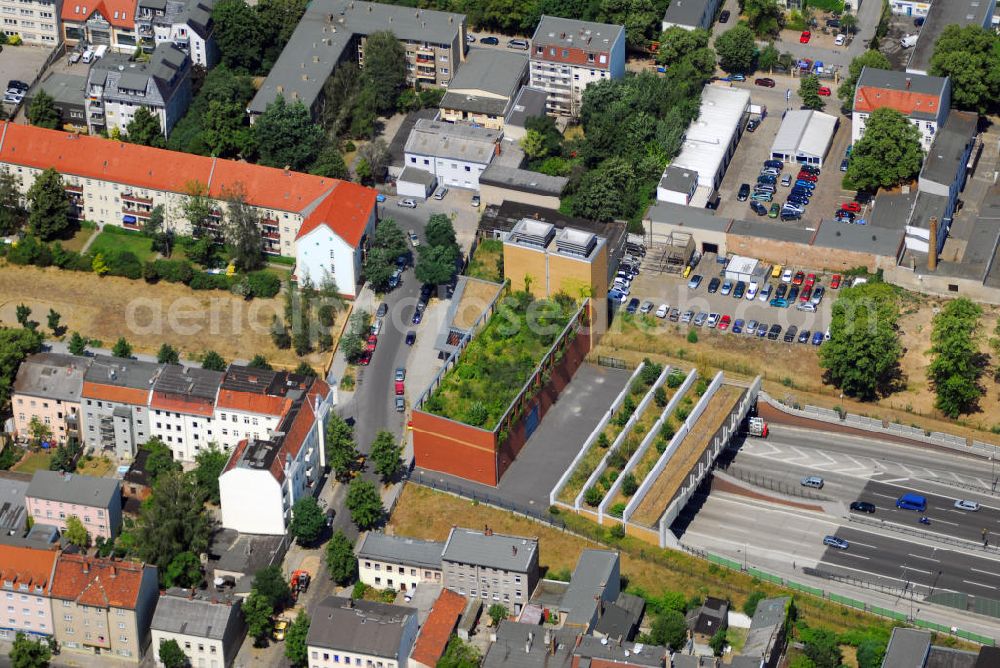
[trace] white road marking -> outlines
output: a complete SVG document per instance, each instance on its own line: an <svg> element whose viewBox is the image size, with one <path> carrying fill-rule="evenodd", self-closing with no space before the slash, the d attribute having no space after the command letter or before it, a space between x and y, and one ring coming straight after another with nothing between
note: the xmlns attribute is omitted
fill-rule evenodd
<svg viewBox="0 0 1000 668"><path fill-rule="evenodd" d="M849 556L866 560L870 560L870 557L853 553L851 553L848 549L847 551L843 551L844 556Z"/></svg>
<svg viewBox="0 0 1000 668"><path fill-rule="evenodd" d="M930 571L915 568L911 566L908 566L904 564L903 569L903 570L912 571L918 572L926 574L932 574L932 572Z"/></svg>
<svg viewBox="0 0 1000 668"><path fill-rule="evenodd" d="M884 498L895 499L898 497L894 495L889 495L878 492L873 492L871 493L875 496L879 496ZM887 481L882 481L885 482Z"/></svg>
<svg viewBox="0 0 1000 668"><path fill-rule="evenodd" d="M850 543L866 547L873 549L879 549L877 546L863 543L860 542L855 540L851 540Z"/></svg>
<svg viewBox="0 0 1000 668"><path fill-rule="evenodd" d="M907 556L934 562L936 563L940 563L940 560L922 555L918 555L910 553ZM976 569L971 569L974 570Z"/></svg>
<svg viewBox="0 0 1000 668"><path fill-rule="evenodd" d="M1000 577L1000 574L979 569L975 568L970 568L971 572L972 571L997 577Z"/></svg>
<svg viewBox="0 0 1000 668"><path fill-rule="evenodd" d="M963 583L969 584L985 588L996 590L998 587L985 584L967 580L962 580Z"/></svg>
<svg viewBox="0 0 1000 668"><path fill-rule="evenodd" d="M884 480L881 480L882 483L889 484L906 481L910 479L909 477L903 477L901 478L896 478ZM887 497L890 498L897 498L895 497Z"/></svg>

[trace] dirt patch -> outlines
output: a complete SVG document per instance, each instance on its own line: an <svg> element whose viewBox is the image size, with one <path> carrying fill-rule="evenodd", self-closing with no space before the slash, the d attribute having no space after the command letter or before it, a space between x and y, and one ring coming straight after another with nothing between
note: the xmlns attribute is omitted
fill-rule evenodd
<svg viewBox="0 0 1000 668"><path fill-rule="evenodd" d="M795 502L748 489L745 487L717 477L712 477L711 486L712 491L718 491L734 494L800 509L821 512L824 510L821 506Z"/></svg>
<svg viewBox="0 0 1000 668"><path fill-rule="evenodd" d="M22 302L32 309L32 319L44 325L49 308L61 313L61 321L69 332L78 331L86 337L100 340L106 348L123 335L132 345L135 352L154 354L164 342L173 345L188 359L213 349L227 360L248 359L260 352L275 366L292 368L301 361L292 350L280 350L273 345L270 335L270 325L273 314L281 317L283 306L281 299L263 299L247 301L222 291L194 291L182 285L162 282L154 285L122 278L66 271L57 269L3 265L0 269L0 324L16 325L15 307ZM318 369L325 355L315 352L303 359Z"/></svg>
<svg viewBox="0 0 1000 668"><path fill-rule="evenodd" d="M466 284L459 304L456 309L453 325L460 329L466 330L472 327L495 296L502 286L497 284L479 280L469 280Z"/></svg>

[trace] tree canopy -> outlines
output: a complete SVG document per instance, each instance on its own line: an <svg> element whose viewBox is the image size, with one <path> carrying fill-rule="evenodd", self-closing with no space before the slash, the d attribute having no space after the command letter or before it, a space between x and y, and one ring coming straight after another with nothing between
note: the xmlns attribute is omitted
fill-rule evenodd
<svg viewBox="0 0 1000 668"><path fill-rule="evenodd" d="M28 120L31 125L51 129L58 129L62 122L61 114L54 104L54 100L44 89L39 89L33 98L26 114Z"/></svg>
<svg viewBox="0 0 1000 668"><path fill-rule="evenodd" d="M189 660L187 656L180 647L176 640L172 639L161 639L159 644L158 651L159 662L163 664L164 668L185 668L189 665Z"/></svg>
<svg viewBox="0 0 1000 668"><path fill-rule="evenodd" d="M285 657L293 667L301 667L306 665L308 661L308 650L306 642L310 626L310 619L305 610L300 610L288 629L285 638Z"/></svg>
<svg viewBox="0 0 1000 668"><path fill-rule="evenodd" d="M9 653L9 658L13 668L43 668L49 665L51 657L51 650L49 644L39 639L32 638L21 632L17 632Z"/></svg>
<svg viewBox="0 0 1000 668"><path fill-rule="evenodd" d="M0 171L0 236L11 235L21 230L27 217L27 213L23 205L20 190L21 179L15 172Z"/></svg>
<svg viewBox="0 0 1000 668"><path fill-rule="evenodd" d="M384 482L391 482L399 473L402 467L402 446L398 444L393 434L385 430L379 430L371 446L371 458L374 463L375 470L382 478Z"/></svg>
<svg viewBox="0 0 1000 668"><path fill-rule="evenodd" d="M261 269L265 264L261 246L261 214L258 208L249 204L246 191L240 183L232 188L224 188L222 195L227 204L224 226L224 235L229 248L234 266L240 271L249 272Z"/></svg>
<svg viewBox="0 0 1000 668"><path fill-rule="evenodd" d="M289 527L291 533L300 545L311 545L319 539L325 526L325 516L314 497L310 496L304 496L295 502L292 509L292 520Z"/></svg>
<svg viewBox="0 0 1000 668"><path fill-rule="evenodd" d="M980 352L977 335L982 308L967 298L960 298L948 303L934 318L930 353L934 356L926 374L936 393L936 407L949 417L955 418L976 408L984 390L979 381L986 365L985 355Z"/></svg>
<svg viewBox="0 0 1000 668"><path fill-rule="evenodd" d="M364 47L364 62L363 77L365 86L373 93L376 112L384 114L395 111L397 99L406 79L406 55L397 37L391 31L378 31L367 36Z"/></svg>
<svg viewBox="0 0 1000 668"><path fill-rule="evenodd" d="M739 24L715 38L715 49L719 58L719 64L722 69L731 73L749 73L753 71L757 52L754 33L750 28L743 24Z"/></svg>
<svg viewBox="0 0 1000 668"><path fill-rule="evenodd" d="M854 145L844 182L855 188L871 190L892 187L914 179L919 173L923 159L923 151L921 147L921 133L906 117L894 109L883 107L873 111L867 120L862 138Z"/></svg>
<svg viewBox="0 0 1000 668"><path fill-rule="evenodd" d="M27 192L27 198L29 203L28 226L32 234L43 240L50 240L65 234L70 226L70 204L64 188L62 177L55 169L50 167L37 176Z"/></svg>
<svg viewBox="0 0 1000 668"><path fill-rule="evenodd" d="M40 349L42 338L40 334L28 328L0 328L0 407L6 406L10 399L12 387L18 369L21 363L28 355L36 352Z"/></svg>
<svg viewBox="0 0 1000 668"><path fill-rule="evenodd" d="M332 580L341 587L351 584L357 577L357 559L354 553L353 543L343 532L338 530L332 536L326 547L326 558L327 568Z"/></svg>
<svg viewBox="0 0 1000 668"><path fill-rule="evenodd" d="M196 467L193 472L196 484L205 499L216 505L220 505L219 479L229 458L229 453L220 450L214 442L206 448L201 449L195 457Z"/></svg>
<svg viewBox="0 0 1000 668"><path fill-rule="evenodd" d="M313 122L309 112L301 102L287 103L283 95L279 95L266 109L256 121L253 127L254 137L260 164L280 168L287 167L294 171L307 171L319 155L325 144L325 139L321 128Z"/></svg>
<svg viewBox="0 0 1000 668"><path fill-rule="evenodd" d="M360 530L367 530L379 525L383 520L385 511L379 494L373 483L361 478L355 478L350 484L346 499L346 504L351 514L352 520Z"/></svg>
<svg viewBox="0 0 1000 668"><path fill-rule="evenodd" d="M818 93L820 86L819 78L813 74L808 75L800 78L799 94L804 108L814 110L823 110L824 104Z"/></svg>
<svg viewBox="0 0 1000 668"><path fill-rule="evenodd" d="M1000 37L992 30L973 25L963 27L953 24L945 27L935 45L931 61L930 75L950 77L952 89L952 105L957 108L975 111L982 115L1000 107Z"/></svg>
<svg viewBox="0 0 1000 668"><path fill-rule="evenodd" d="M140 556L146 561L158 566L161 580L165 577L166 568L182 552L191 552L197 555L206 550L211 529L211 519L204 511L202 495L189 474L173 471L164 473L156 479L151 497L143 504L138 524L137 548Z"/></svg>
<svg viewBox="0 0 1000 668"><path fill-rule="evenodd" d="M775 0L742 0L740 4L743 13L749 26L757 37L776 36L784 25L784 11Z"/></svg>
<svg viewBox="0 0 1000 668"><path fill-rule="evenodd" d="M126 125L126 142L160 148L164 148L166 144L165 138L158 118L145 107L138 107L131 121Z"/></svg>

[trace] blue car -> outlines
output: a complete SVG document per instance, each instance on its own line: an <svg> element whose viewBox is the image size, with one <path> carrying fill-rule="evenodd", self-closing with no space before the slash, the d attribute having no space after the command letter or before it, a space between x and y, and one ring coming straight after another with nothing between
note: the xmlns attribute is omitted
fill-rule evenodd
<svg viewBox="0 0 1000 668"><path fill-rule="evenodd" d="M809 200L805 198L799 197L791 197L791 196L787 199L787 203L788 203L802 207L809 205Z"/></svg>
<svg viewBox="0 0 1000 668"><path fill-rule="evenodd" d="M770 326L765 323L759 323L756 333L757 336L762 338L766 336Z"/></svg>
<svg viewBox="0 0 1000 668"><path fill-rule="evenodd" d="M809 181L803 180L795 180L795 186L805 188L811 191L815 188L815 184Z"/></svg>
<svg viewBox="0 0 1000 668"><path fill-rule="evenodd" d="M740 334L743 332L744 324L744 319L738 319L733 322L731 329L732 333L736 334Z"/></svg>
<svg viewBox="0 0 1000 668"><path fill-rule="evenodd" d="M639 307L640 303L639 299L633 297L629 302L626 308L626 311L631 314L636 313Z"/></svg>
<svg viewBox="0 0 1000 668"><path fill-rule="evenodd" d="M770 306L778 308L787 308L788 304L787 300L783 298L775 298L770 301Z"/></svg>
<svg viewBox="0 0 1000 668"><path fill-rule="evenodd" d="M823 342L824 338L824 333L820 331L816 331L812 337L811 343L815 346L819 346Z"/></svg>
<svg viewBox="0 0 1000 668"><path fill-rule="evenodd" d="M386 201L386 196L383 194L379 193L376 197L377 202L382 203Z"/></svg>

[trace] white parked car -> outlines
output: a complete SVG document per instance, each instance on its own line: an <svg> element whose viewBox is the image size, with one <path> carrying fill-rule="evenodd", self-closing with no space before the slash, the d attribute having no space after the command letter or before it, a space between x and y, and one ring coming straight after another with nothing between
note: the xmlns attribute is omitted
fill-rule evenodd
<svg viewBox="0 0 1000 668"><path fill-rule="evenodd" d="M842 34L836 36L835 41L835 45L838 46L842 46L845 44L846 40L846 36Z"/></svg>
<svg viewBox="0 0 1000 668"><path fill-rule="evenodd" d="M747 300L752 301L755 299L758 291L758 283L751 281L748 286L745 297Z"/></svg>
<svg viewBox="0 0 1000 668"><path fill-rule="evenodd" d="M419 247L419 239L417 235L414 230L410 230L408 234L409 240L412 247Z"/></svg>
<svg viewBox="0 0 1000 668"><path fill-rule="evenodd" d="M666 318L670 307L666 304L661 304L657 309L655 313L656 317L661 318Z"/></svg>
<svg viewBox="0 0 1000 668"><path fill-rule="evenodd" d="M417 203L412 199L402 199L397 202L398 206L406 208L417 208Z"/></svg>
<svg viewBox="0 0 1000 668"><path fill-rule="evenodd" d="M781 279L782 283L790 283L792 279L793 275L792 269L785 269L782 274Z"/></svg>

